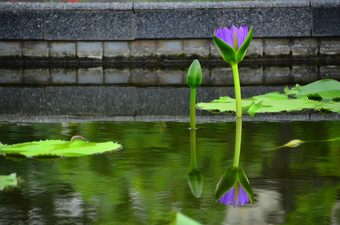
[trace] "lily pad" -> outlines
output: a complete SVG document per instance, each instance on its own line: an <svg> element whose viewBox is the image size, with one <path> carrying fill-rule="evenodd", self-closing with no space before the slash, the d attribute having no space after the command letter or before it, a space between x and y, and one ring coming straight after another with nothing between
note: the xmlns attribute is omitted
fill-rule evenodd
<svg viewBox="0 0 340 225"><path fill-rule="evenodd" d="M29 157L29 158L36 157L44 158L65 157L76 157L88 155L99 154L105 153L118 150L123 147L120 144L112 142L99 143L93 142L88 142L84 137L77 136L76 138L72 137L71 141L55 140L46 140L30 142L23 143L11 145L4 145L0 146L0 154L8 156Z"/></svg>
<svg viewBox="0 0 340 225"><path fill-rule="evenodd" d="M16 175L16 173L12 173L9 175L0 175L0 191L6 188L11 187L16 187L18 184L18 179Z"/></svg>
<svg viewBox="0 0 340 225"><path fill-rule="evenodd" d="M314 109L319 102L307 99L292 99L285 95L278 92L274 92L272 93L268 93L264 95L256 96L246 99L242 99L242 109L243 113L247 113L254 117L256 113L274 113L288 111L299 111L303 109ZM210 103L198 103L197 106L199 109L212 111L229 112L236 112L235 103L235 99L228 97L226 98L221 98L217 101L215 100Z"/></svg>
<svg viewBox="0 0 340 225"><path fill-rule="evenodd" d="M286 94L281 94L278 92L274 92L252 97L253 98L242 99L242 113L247 113L254 118L256 113L270 113L289 112L300 111L306 109L319 111L324 110L339 113L340 111L340 102L336 101L340 99L340 82L331 79L321 80L305 86L297 86L291 89L287 88L284 90ZM235 103L235 99L228 97L219 97L221 98L208 103L197 103L197 108L214 112L216 111L221 112L236 112Z"/></svg>
<svg viewBox="0 0 340 225"><path fill-rule="evenodd" d="M325 80L320 80L307 85L303 86L296 85L296 87L289 90L290 89L285 89L285 92L290 95L296 96L298 98L308 97L311 98L320 98L324 100L335 100L340 99L340 82L336 80L330 79L323 79Z"/></svg>

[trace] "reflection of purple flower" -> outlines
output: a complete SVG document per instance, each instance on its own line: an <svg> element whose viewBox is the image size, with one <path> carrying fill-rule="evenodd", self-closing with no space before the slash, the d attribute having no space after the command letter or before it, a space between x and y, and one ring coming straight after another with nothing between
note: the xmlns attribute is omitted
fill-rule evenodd
<svg viewBox="0 0 340 225"><path fill-rule="evenodd" d="M226 26L222 29L220 29L220 28L216 30L216 36L221 39L236 50L237 51L242 45L248 34L248 28L245 24L245 26L240 26L240 28L239 29L233 25L232 26L229 30ZM238 46L234 46L235 43ZM236 40L233 39L236 38Z"/></svg>
<svg viewBox="0 0 340 225"><path fill-rule="evenodd" d="M250 201L249 197L245 190L242 188L241 184L237 183L235 183L237 184L233 187L227 192L219 199L221 204L225 203L225 205L229 205L231 201L232 203L233 201L233 206L234 208L238 206L239 203L241 203L242 207L245 203L249 203Z"/></svg>

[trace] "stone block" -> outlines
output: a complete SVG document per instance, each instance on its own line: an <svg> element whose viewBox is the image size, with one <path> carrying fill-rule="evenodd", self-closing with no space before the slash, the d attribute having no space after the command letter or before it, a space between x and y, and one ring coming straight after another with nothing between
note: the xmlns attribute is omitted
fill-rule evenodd
<svg viewBox="0 0 340 225"><path fill-rule="evenodd" d="M130 71L128 68L122 69L108 68L104 70L105 77L104 75L105 83L106 84L128 84L129 82L130 75Z"/></svg>
<svg viewBox="0 0 340 225"><path fill-rule="evenodd" d="M80 58L89 58L98 59L102 59L103 55L103 43L101 42L77 42L77 56Z"/></svg>
<svg viewBox="0 0 340 225"><path fill-rule="evenodd" d="M213 40L214 39L211 39L209 44L210 48L210 56L217 57L221 57L218 47L216 46Z"/></svg>
<svg viewBox="0 0 340 225"><path fill-rule="evenodd" d="M340 53L340 38L325 38L320 40L320 54L323 55L339 55Z"/></svg>
<svg viewBox="0 0 340 225"><path fill-rule="evenodd" d="M313 8L313 36L339 36L340 34L340 26L339 28L340 20L340 8L339 6L337 7L329 7Z"/></svg>
<svg viewBox="0 0 340 225"><path fill-rule="evenodd" d="M246 25L253 26L254 32L254 37L291 37L310 36L311 31L312 27L312 13L310 8L308 7L295 8L291 7L283 8L258 8L252 9L250 14L244 14L244 16L251 19L242 19L250 22Z"/></svg>
<svg viewBox="0 0 340 225"><path fill-rule="evenodd" d="M252 68L250 67L239 67L239 73L240 81L241 85L258 85L263 83L263 68L261 67Z"/></svg>
<svg viewBox="0 0 340 225"><path fill-rule="evenodd" d="M76 84L77 82L77 73L76 69L55 68L54 69L53 67L50 71L51 79L51 83L54 84L59 85L63 85Z"/></svg>
<svg viewBox="0 0 340 225"><path fill-rule="evenodd" d="M264 48L263 47L263 43L262 39L252 39L252 40L247 50L246 57L262 57L263 55Z"/></svg>
<svg viewBox="0 0 340 225"><path fill-rule="evenodd" d="M320 69L320 78L323 79L331 79L340 80L340 66L338 65L329 65L327 66L321 66Z"/></svg>
<svg viewBox="0 0 340 225"><path fill-rule="evenodd" d="M21 38L20 33L20 21L19 14L18 12L6 11L0 11L0 39L19 39Z"/></svg>
<svg viewBox="0 0 340 225"><path fill-rule="evenodd" d="M22 71L21 69L10 69L0 68L0 84L20 84L23 82Z"/></svg>
<svg viewBox="0 0 340 225"><path fill-rule="evenodd" d="M44 19L44 12L35 12L27 10L23 11L0 11L0 39L11 39L15 40L24 39L32 39L30 40L39 39L44 39L44 25L43 27Z"/></svg>
<svg viewBox="0 0 340 225"><path fill-rule="evenodd" d="M233 86L234 84L232 70L230 67L224 67L222 68L212 68L211 71L210 80L209 84L211 85L218 86Z"/></svg>
<svg viewBox="0 0 340 225"><path fill-rule="evenodd" d="M210 73L211 73L209 68L207 67L203 67L201 68L202 70L202 85L200 86L204 86L209 84L210 82ZM185 70L184 73L184 84L187 85L187 70Z"/></svg>
<svg viewBox="0 0 340 225"><path fill-rule="evenodd" d="M185 85L186 83L186 81L184 77L184 71L180 70L160 70L156 71L158 79L157 85Z"/></svg>
<svg viewBox="0 0 340 225"><path fill-rule="evenodd" d="M130 84L132 84L138 86L152 86L157 85L157 75L156 71L139 68L135 68L130 70L131 75L130 76Z"/></svg>
<svg viewBox="0 0 340 225"><path fill-rule="evenodd" d="M104 42L104 57L127 57L131 54L130 53L128 42L121 42L118 41L114 42Z"/></svg>
<svg viewBox="0 0 340 225"><path fill-rule="evenodd" d="M157 49L156 40L135 40L137 41L130 42L130 56L135 57L151 56L156 54Z"/></svg>
<svg viewBox="0 0 340 225"><path fill-rule="evenodd" d="M57 11L46 11L46 35L48 40L124 40L129 40L133 39L132 25L133 19L133 11L69 11L55 10Z"/></svg>
<svg viewBox="0 0 340 225"><path fill-rule="evenodd" d="M174 115L172 116L179 115L189 115L190 95L190 90L186 87L171 88L157 87L148 87L146 88L137 88L137 103L138 101L137 110L137 115L141 116L142 115Z"/></svg>
<svg viewBox="0 0 340 225"><path fill-rule="evenodd" d="M31 40L41 40L45 38L44 33L44 22L45 13L41 11L34 11L24 10L19 13L20 21L20 36L22 39Z"/></svg>
<svg viewBox="0 0 340 225"><path fill-rule="evenodd" d="M30 87L0 87L0 114L14 114L21 115L19 114L30 115L42 115L46 114L46 95L45 88L35 87L34 88Z"/></svg>
<svg viewBox="0 0 340 225"><path fill-rule="evenodd" d="M209 56L210 51L209 50L209 44L210 46L209 40L199 39L192 39L190 40L183 40L183 53L186 55L195 55L204 57Z"/></svg>
<svg viewBox="0 0 340 225"><path fill-rule="evenodd" d="M182 9L180 10L136 10L135 18L136 24L136 38L163 38L167 39L172 38L211 38L213 33L213 29L219 25L217 21L219 16L214 10L192 10Z"/></svg>
<svg viewBox="0 0 340 225"><path fill-rule="evenodd" d="M245 9L223 9L221 12L221 16L218 18L218 22L219 26L217 27L212 27L212 29L222 28L227 27L229 30L233 24L237 27L238 27L251 24L251 9L247 9L243 8ZM212 37L214 30L210 30L210 36Z"/></svg>
<svg viewBox="0 0 340 225"><path fill-rule="evenodd" d="M290 84L290 80L291 72L289 67L267 67L265 68L264 69L264 83L266 84L285 85Z"/></svg>
<svg viewBox="0 0 340 225"><path fill-rule="evenodd" d="M293 82L299 84L307 84L315 81L318 80L318 76L317 67L316 65L306 65L296 66L294 65L292 69L292 72Z"/></svg>
<svg viewBox="0 0 340 225"><path fill-rule="evenodd" d="M293 56L298 56L305 57L312 56L316 56L318 52L318 43L316 39L312 38L303 38L301 39L295 39L293 40L292 51Z"/></svg>
<svg viewBox="0 0 340 225"><path fill-rule="evenodd" d="M74 42L51 42L50 45L50 57L64 57L71 58L76 57L76 43Z"/></svg>
<svg viewBox="0 0 340 225"><path fill-rule="evenodd" d="M78 71L78 84L102 84L104 83L103 78L103 71L102 67L98 67L96 68L79 68Z"/></svg>
<svg viewBox="0 0 340 225"><path fill-rule="evenodd" d="M121 115L130 116L135 114L135 87L119 87L97 86L60 86L58 87L50 87L47 89L48 99L48 113L54 115L82 115L119 116Z"/></svg>
<svg viewBox="0 0 340 225"><path fill-rule="evenodd" d="M289 39L265 39L265 43L264 50L265 55L272 56L280 56L289 55L291 51L291 48Z"/></svg>
<svg viewBox="0 0 340 225"><path fill-rule="evenodd" d="M0 41L0 57L4 56L13 57L21 57L22 55L22 51L21 42L19 41Z"/></svg>
<svg viewBox="0 0 340 225"><path fill-rule="evenodd" d="M158 40L157 42L157 46L158 46L156 54L159 55L166 55L164 56L171 55L181 55L183 52L183 45L182 40Z"/></svg>
<svg viewBox="0 0 340 225"><path fill-rule="evenodd" d="M49 69L44 68L41 68L37 69L23 69L23 83L27 84L36 85L48 85L50 81L50 74Z"/></svg>
<svg viewBox="0 0 340 225"><path fill-rule="evenodd" d="M24 41L23 44L23 56L28 57L49 57L49 50L48 43L45 41Z"/></svg>

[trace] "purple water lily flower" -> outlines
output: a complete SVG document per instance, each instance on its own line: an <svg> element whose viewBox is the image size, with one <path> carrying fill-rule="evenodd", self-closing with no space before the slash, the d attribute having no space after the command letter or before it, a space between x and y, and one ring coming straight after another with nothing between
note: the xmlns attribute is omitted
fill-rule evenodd
<svg viewBox="0 0 340 225"><path fill-rule="evenodd" d="M238 28L233 25L232 26L229 30L226 26L222 29L220 28L216 30L216 36L221 39L236 50L237 51L242 45L248 34L248 28L245 24L245 26L240 26L240 28Z"/></svg>
<svg viewBox="0 0 340 225"><path fill-rule="evenodd" d="M220 198L219 200L221 204L229 205L232 201L233 203L233 207L236 208L240 202L242 206L246 203L249 203L250 201L249 197L245 190L242 188L241 184L237 183L235 183L237 184L233 187Z"/></svg>

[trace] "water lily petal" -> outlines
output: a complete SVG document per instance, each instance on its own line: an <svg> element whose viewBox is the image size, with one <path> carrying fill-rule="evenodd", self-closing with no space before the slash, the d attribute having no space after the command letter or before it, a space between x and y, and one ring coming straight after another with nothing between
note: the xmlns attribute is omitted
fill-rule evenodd
<svg viewBox="0 0 340 225"><path fill-rule="evenodd" d="M241 47L248 34L248 28L245 24L245 26L241 26L239 29L237 35L236 33L237 37L238 45L238 50Z"/></svg>
<svg viewBox="0 0 340 225"><path fill-rule="evenodd" d="M232 187L231 189L220 198L220 202L221 204L225 203L223 204L228 205L233 201L234 201L235 191L235 187Z"/></svg>
<svg viewBox="0 0 340 225"><path fill-rule="evenodd" d="M230 29L229 29L226 27L222 28L224 29L220 29L220 28L216 30L216 36L218 37L228 44L228 45L232 47L234 46L233 37L233 32L232 28Z"/></svg>
<svg viewBox="0 0 340 225"><path fill-rule="evenodd" d="M246 203L249 203L250 201L248 196L244 189L243 189L241 185L239 185L239 199L238 199L242 206Z"/></svg>

